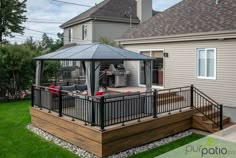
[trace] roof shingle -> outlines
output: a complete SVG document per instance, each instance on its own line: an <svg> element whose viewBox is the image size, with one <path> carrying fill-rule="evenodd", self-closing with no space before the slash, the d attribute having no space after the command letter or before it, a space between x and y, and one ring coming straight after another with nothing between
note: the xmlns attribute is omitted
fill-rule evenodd
<svg viewBox="0 0 236 158"><path fill-rule="evenodd" d="M130 18L129 14L130 8L131 6L132 10L132 18L134 23L139 23L140 21L138 17L137 16L137 1L135 0L104 0L104 1L95 6L91 8L79 15L66 22L60 26L60 27L64 28L73 24L81 21L87 18L108 17L107 18L117 19L115 18L122 19L126 19L128 23ZM159 13L159 12L153 10L153 15L155 15Z"/></svg>
<svg viewBox="0 0 236 158"><path fill-rule="evenodd" d="M218 5L215 0L183 0L183 1L170 8L165 11L160 13L153 17L151 19L128 30L120 39L124 39L143 38L163 36L184 34L193 33L213 32L218 31L227 31L236 30L236 0L220 0Z"/></svg>
<svg viewBox="0 0 236 158"><path fill-rule="evenodd" d="M79 15L75 17L61 25L62 29L63 28L68 25L75 23L87 18L104 17L120 18L129 19L128 11L130 10L129 7L132 7L132 16L133 20L135 20L139 22L139 20L136 13L136 7L137 3L136 0L104 0L104 1L95 6L91 8Z"/></svg>

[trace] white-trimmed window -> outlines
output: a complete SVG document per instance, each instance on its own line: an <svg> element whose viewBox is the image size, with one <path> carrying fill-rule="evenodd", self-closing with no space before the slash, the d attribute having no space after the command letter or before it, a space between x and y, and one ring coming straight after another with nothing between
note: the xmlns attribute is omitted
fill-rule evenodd
<svg viewBox="0 0 236 158"><path fill-rule="evenodd" d="M197 73L197 77L201 79L216 79L216 49L214 48L198 48L196 53L197 57L197 70L196 68Z"/></svg>
<svg viewBox="0 0 236 158"><path fill-rule="evenodd" d="M69 41L71 44L72 40L72 36L73 30L71 29L69 29Z"/></svg>

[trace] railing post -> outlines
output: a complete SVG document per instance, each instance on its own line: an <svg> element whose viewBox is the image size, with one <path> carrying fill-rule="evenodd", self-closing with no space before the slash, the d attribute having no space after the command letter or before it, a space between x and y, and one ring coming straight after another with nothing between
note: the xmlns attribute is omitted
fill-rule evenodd
<svg viewBox="0 0 236 158"><path fill-rule="evenodd" d="M91 101L92 108L92 112L91 110L92 115L91 118L92 116L91 120L92 118L91 122L91 126L94 126L96 122L95 117L95 103L93 98L91 99L92 103Z"/></svg>
<svg viewBox="0 0 236 158"><path fill-rule="evenodd" d="M220 104L220 128L222 131L223 127L223 106L224 105Z"/></svg>
<svg viewBox="0 0 236 158"><path fill-rule="evenodd" d="M31 106L34 107L34 86L32 84L31 91Z"/></svg>
<svg viewBox="0 0 236 158"><path fill-rule="evenodd" d="M59 91L59 117L62 117L62 92L60 88Z"/></svg>
<svg viewBox="0 0 236 158"><path fill-rule="evenodd" d="M193 93L194 89L194 86L192 84L190 87L190 106L192 110L193 108L193 101L194 103L193 99L193 95L194 91Z"/></svg>
<svg viewBox="0 0 236 158"><path fill-rule="evenodd" d="M39 87L39 100L40 110L42 110L42 96L41 98L42 92L41 94L42 89L43 88Z"/></svg>
<svg viewBox="0 0 236 158"><path fill-rule="evenodd" d="M101 131L104 131L104 107L105 99L103 95L100 100L100 127Z"/></svg>
<svg viewBox="0 0 236 158"><path fill-rule="evenodd" d="M153 95L154 99L153 100L153 118L157 118L157 106L158 104L157 102L158 98L157 100L158 94L158 93L156 89L155 88Z"/></svg>

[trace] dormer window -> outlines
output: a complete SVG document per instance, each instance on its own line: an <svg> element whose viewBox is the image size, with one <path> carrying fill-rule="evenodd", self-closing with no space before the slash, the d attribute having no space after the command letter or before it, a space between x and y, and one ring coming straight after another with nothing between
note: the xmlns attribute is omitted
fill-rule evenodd
<svg viewBox="0 0 236 158"><path fill-rule="evenodd" d="M69 29L69 41L71 44L72 40L72 31L73 33L72 29Z"/></svg>
<svg viewBox="0 0 236 158"><path fill-rule="evenodd" d="M83 25L82 28L82 40L88 39L87 38L87 25Z"/></svg>

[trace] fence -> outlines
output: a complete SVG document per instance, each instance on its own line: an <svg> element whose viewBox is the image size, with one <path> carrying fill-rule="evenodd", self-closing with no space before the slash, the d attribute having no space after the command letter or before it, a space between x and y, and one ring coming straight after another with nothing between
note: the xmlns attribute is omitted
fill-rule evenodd
<svg viewBox="0 0 236 158"><path fill-rule="evenodd" d="M123 126L126 122L135 120L139 121L143 118L147 117L151 117L156 118L160 114L167 113L171 114L172 111L180 110L180 113L182 109L190 107L195 108L202 113L208 118L214 122L217 126L222 127L222 105L219 105L211 99L206 95L196 88L192 86L169 89L162 90L142 93L138 92L129 93L125 94L115 94L98 97L99 96L85 96L70 92L56 89L51 89L47 87L37 86L32 86L32 106L36 106L42 109L48 109L48 112L54 111L61 117L64 115L72 118L72 120L77 119L84 122L86 125L88 124L96 126L99 126L102 131L105 127L117 124L122 124ZM209 110L205 110L203 109L209 106Z"/></svg>

